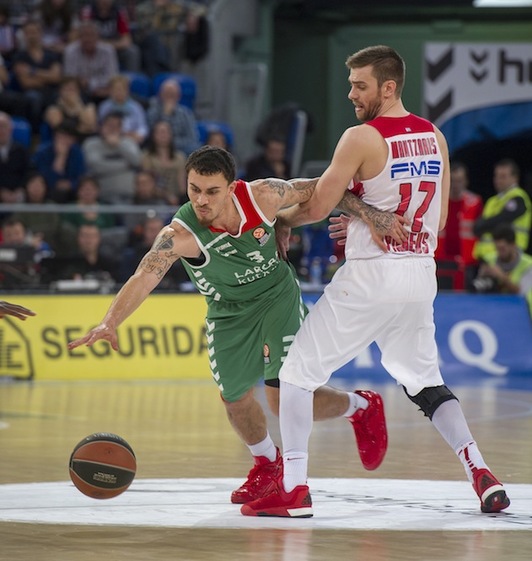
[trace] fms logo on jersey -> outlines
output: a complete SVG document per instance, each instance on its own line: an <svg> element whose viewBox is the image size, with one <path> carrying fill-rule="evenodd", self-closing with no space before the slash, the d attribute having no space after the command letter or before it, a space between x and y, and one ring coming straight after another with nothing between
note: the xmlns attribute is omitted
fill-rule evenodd
<svg viewBox="0 0 532 561"><path fill-rule="evenodd" d="M391 166L391 179L399 179L411 177L434 176L440 176L442 162L438 160L421 160L417 166L415 162L406 162L396 163Z"/></svg>
<svg viewBox="0 0 532 561"><path fill-rule="evenodd" d="M264 228L260 227L257 227L253 232L253 236L258 242L261 247L265 245L267 243L271 236L271 234L266 232Z"/></svg>

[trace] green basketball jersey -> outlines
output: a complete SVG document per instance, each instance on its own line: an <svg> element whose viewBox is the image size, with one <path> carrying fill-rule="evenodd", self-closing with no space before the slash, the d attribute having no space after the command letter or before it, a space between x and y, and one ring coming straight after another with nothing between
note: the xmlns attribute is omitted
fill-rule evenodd
<svg viewBox="0 0 532 561"><path fill-rule="evenodd" d="M282 289L284 283L294 284L294 275L290 266L284 261L279 259L276 247L274 225L262 213L254 198L249 183L238 180L233 198L242 219L239 233L235 235L209 227L202 226L198 221L190 201L179 208L173 219L193 234L203 254L197 259L181 258L186 270L199 292L206 297L208 304L215 302L230 303L249 301L263 295L272 289Z"/></svg>

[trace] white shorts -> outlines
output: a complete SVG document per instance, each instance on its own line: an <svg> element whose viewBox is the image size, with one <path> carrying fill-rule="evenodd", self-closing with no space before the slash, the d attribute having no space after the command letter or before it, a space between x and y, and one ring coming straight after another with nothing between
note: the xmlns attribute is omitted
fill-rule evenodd
<svg viewBox="0 0 532 561"><path fill-rule="evenodd" d="M435 262L432 258L418 257L393 259L348 260L339 270L305 319L292 344L279 375L281 380L311 391L327 383L332 373L362 352L369 345L375 340L382 353L381 363L397 382L405 387L409 395L414 396L426 387L442 385L443 381L439 367L433 316L433 303L437 290Z"/></svg>

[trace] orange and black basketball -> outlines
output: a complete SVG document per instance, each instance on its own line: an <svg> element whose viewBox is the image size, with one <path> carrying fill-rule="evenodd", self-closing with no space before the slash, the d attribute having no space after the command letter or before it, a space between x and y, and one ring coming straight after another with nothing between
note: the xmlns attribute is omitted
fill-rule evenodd
<svg viewBox="0 0 532 561"><path fill-rule="evenodd" d="M109 433L96 433L86 437L76 445L70 457L69 470L71 479L74 484L83 494L96 499L106 499L114 497L124 492L131 485L136 473L136 457L131 447L124 439L117 435Z"/></svg>

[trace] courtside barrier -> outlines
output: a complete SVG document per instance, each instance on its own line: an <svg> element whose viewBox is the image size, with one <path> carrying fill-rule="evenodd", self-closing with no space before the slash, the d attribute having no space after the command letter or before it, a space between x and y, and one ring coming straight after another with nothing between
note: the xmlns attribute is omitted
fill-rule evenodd
<svg viewBox="0 0 532 561"><path fill-rule="evenodd" d="M99 342L93 347L80 347L69 352L67 342L81 336L101 320L111 301L113 295L9 295L8 300L32 308L38 315L24 322L11 318L0 320L0 376L24 379L50 380L115 379L210 379L204 324L206 306L202 296L195 294L153 294L119 329L120 352L113 351L107 343ZM532 386L532 329L526 301L518 296L439 294L435 303L436 336L439 347L441 368L448 385L488 382L504 386ZM371 346L334 374L332 378L341 378L361 384L381 384L391 380L380 363L380 354L376 344ZM318 297L319 293L303 295L310 308Z"/></svg>

